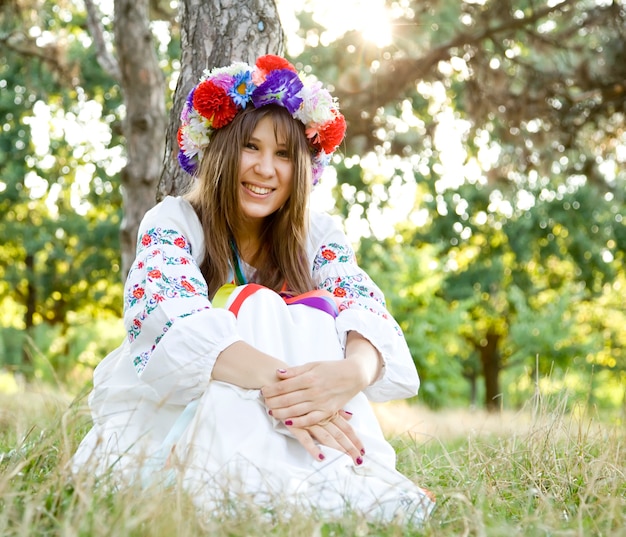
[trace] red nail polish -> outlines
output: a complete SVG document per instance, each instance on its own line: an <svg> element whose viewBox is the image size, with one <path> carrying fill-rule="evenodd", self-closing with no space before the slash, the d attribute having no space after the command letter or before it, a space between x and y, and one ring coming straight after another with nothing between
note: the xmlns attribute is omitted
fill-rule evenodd
<svg viewBox="0 0 626 537"><path fill-rule="evenodd" d="M318 460L323 460L325 459L325 455L323 453L319 453L318 458L320 459Z"/></svg>
<svg viewBox="0 0 626 537"><path fill-rule="evenodd" d="M361 465L363 463L363 459L360 457L358 457L355 462L356 462L357 465Z"/></svg>
<svg viewBox="0 0 626 537"><path fill-rule="evenodd" d="M349 411L345 410L344 411L345 413L351 416L353 415L353 413Z"/></svg>
<svg viewBox="0 0 626 537"><path fill-rule="evenodd" d="M286 426L292 426L293 424L292 420L287 420L284 422Z"/></svg>
<svg viewBox="0 0 626 537"><path fill-rule="evenodd" d="M365 454L365 450L363 449L361 449L360 452L363 457ZM271 411L270 412L271 414Z"/></svg>
<svg viewBox="0 0 626 537"><path fill-rule="evenodd" d="M277 370L280 374L284 374L288 371L284 369L277 369Z"/></svg>
<svg viewBox="0 0 626 537"><path fill-rule="evenodd" d="M268 413L270 416L273 416L273 414L272 410L269 410Z"/></svg>

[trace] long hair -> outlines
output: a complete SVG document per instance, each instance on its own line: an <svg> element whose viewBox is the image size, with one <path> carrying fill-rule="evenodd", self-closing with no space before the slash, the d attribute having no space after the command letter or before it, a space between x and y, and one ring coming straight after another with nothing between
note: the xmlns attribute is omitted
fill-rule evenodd
<svg viewBox="0 0 626 537"><path fill-rule="evenodd" d="M215 132L203 156L195 183L185 197L195 209L204 231L205 245L205 255L199 266L208 284L210 299L214 296L220 286L226 283L233 260L231 244L243 219L239 198L239 168L241 151L249 141L259 121L268 116L273 119L275 136L285 137L289 157L292 161L294 171L291 194L283 206L271 215L265 218L260 247L253 261L256 271L254 281L279 292L286 285L288 292L303 293L314 288L306 253L307 223L307 210L311 181L311 155L302 124L291 117L288 111L281 106L269 105L257 109L249 107L238 113L231 123Z"/></svg>

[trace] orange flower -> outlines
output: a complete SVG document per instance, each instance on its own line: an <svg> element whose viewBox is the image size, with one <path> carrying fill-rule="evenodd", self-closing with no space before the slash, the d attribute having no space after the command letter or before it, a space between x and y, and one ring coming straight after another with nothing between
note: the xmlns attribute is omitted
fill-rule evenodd
<svg viewBox="0 0 626 537"><path fill-rule="evenodd" d="M179 247L183 249L186 245L186 240L182 237L178 237L174 240L174 244Z"/></svg>
<svg viewBox="0 0 626 537"><path fill-rule="evenodd" d="M338 287L334 289L333 294L334 296L339 297L345 297L346 295L346 290L340 287Z"/></svg>
<svg viewBox="0 0 626 537"><path fill-rule="evenodd" d="M144 234L141 239L142 245L146 246L150 244L151 243L151 239L149 235L148 234Z"/></svg>
<svg viewBox="0 0 626 537"><path fill-rule="evenodd" d="M154 279L158 279L162 277L161 271L157 269L154 269L150 271L149 270L148 275L149 277Z"/></svg>
<svg viewBox="0 0 626 537"><path fill-rule="evenodd" d="M132 294L136 299L140 299L144 296L145 292L143 288L139 287L135 289Z"/></svg>
<svg viewBox="0 0 626 537"><path fill-rule="evenodd" d="M194 286L186 280L182 280L181 285L190 292L194 292L196 291Z"/></svg>
<svg viewBox="0 0 626 537"><path fill-rule="evenodd" d="M327 250L323 250L321 254L327 260L331 261L335 259L336 258L336 254L331 250L329 249L325 249Z"/></svg>

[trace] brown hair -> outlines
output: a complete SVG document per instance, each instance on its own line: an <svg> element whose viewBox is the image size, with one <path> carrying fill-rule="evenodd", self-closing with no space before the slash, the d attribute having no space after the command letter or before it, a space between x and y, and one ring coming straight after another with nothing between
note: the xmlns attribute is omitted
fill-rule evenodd
<svg viewBox="0 0 626 537"><path fill-rule="evenodd" d="M230 266L233 260L231 245L238 227L243 220L239 200L238 176L241 150L247 144L260 120L269 115L273 120L275 135L285 135L288 154L293 163L294 171L291 194L283 206L270 216L266 217L259 250L253 261L256 269L255 282L280 292L286 282L289 292L302 293L312 289L311 269L308 265L306 251L307 223L307 210L311 181L311 157L303 126L299 121L293 119L287 110L280 106L270 105L256 109L250 106L238 114L229 125L215 131L201 161L195 183L185 197L195 209L204 231L205 245L205 256L201 263L200 268L208 284L210 299L214 296L220 286L227 282Z"/></svg>

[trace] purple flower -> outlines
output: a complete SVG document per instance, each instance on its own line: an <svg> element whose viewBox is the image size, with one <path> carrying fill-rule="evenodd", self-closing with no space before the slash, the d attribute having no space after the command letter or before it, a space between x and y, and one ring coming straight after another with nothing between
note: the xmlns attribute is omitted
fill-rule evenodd
<svg viewBox="0 0 626 537"><path fill-rule="evenodd" d="M183 170L189 174L194 175L197 166L196 165L195 159L189 159L181 149L178 154L178 161Z"/></svg>
<svg viewBox="0 0 626 537"><path fill-rule="evenodd" d="M299 108L303 100L298 94L304 86L296 73L286 69L279 69L270 72L264 82L253 91L252 96L252 102L256 108L270 104L277 104L284 107L293 115Z"/></svg>
<svg viewBox="0 0 626 537"><path fill-rule="evenodd" d="M193 98L196 87L195 85L194 87L189 93L186 99L186 104L191 110L193 107Z"/></svg>

